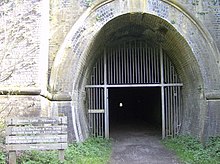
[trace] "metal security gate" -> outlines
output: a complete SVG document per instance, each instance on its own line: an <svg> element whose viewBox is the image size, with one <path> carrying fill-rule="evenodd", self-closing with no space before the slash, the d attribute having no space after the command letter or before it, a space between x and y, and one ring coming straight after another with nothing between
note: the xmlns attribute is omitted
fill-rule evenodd
<svg viewBox="0 0 220 164"><path fill-rule="evenodd" d="M102 136L108 138L109 136L109 122L108 99L108 88L119 87L161 87L162 121L162 138L169 136L174 136L179 133L181 125L181 114L182 110L181 99L181 88L182 84L174 67L168 56L166 54L161 47L148 47L146 43L142 41L129 41L114 47L110 47L106 48L101 56L92 68L90 78L86 87L87 95L87 104L88 118L90 134L94 136Z"/></svg>

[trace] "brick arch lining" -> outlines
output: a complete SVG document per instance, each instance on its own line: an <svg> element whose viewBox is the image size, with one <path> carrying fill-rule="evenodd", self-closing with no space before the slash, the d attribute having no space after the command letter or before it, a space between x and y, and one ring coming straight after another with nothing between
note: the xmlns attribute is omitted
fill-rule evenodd
<svg viewBox="0 0 220 164"><path fill-rule="evenodd" d="M183 132L195 133L195 135L202 135L204 122L193 117L197 115L201 118L206 109L205 101L206 99L205 94L220 87L216 80L219 75L218 68L216 61L215 49L210 46L210 42L201 30L195 24L190 17L177 8L169 3L162 1L155 1L140 2L132 4L131 1L119 1L115 0L104 4L100 4L89 9L72 28L65 40L58 53L53 66L50 82L51 91L54 99L59 100L72 99L73 122L75 135L77 140L81 140L87 136L86 123L86 119L83 112L85 95L84 89L89 73L89 69L102 50L103 46L121 38L129 37L129 33L140 36L149 41L153 40L153 44L161 44L163 48L169 55L177 69L180 76L183 80L184 85L183 90L183 98L185 111L184 114L185 121L183 122L184 126ZM132 23L134 29L128 29ZM124 29L128 30L127 34Z"/></svg>

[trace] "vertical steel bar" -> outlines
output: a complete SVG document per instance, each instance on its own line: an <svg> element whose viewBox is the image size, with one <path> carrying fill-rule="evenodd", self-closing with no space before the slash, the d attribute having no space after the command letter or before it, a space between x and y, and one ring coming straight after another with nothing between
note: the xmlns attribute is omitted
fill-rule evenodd
<svg viewBox="0 0 220 164"><path fill-rule="evenodd" d="M135 81L135 57L133 56L135 56L134 52L134 48L132 45L131 48L132 52L131 50L132 62L132 76L133 74L132 78L132 82L134 85Z"/></svg>
<svg viewBox="0 0 220 164"><path fill-rule="evenodd" d="M169 125L170 119L169 106L170 102L169 104L170 99L169 94L169 87L166 87L167 93L166 99L167 99L166 109L167 115L167 119L166 117L167 121L167 128L166 126L167 130L166 128L167 132L167 136L170 136L170 125L169 127L170 123Z"/></svg>
<svg viewBox="0 0 220 164"><path fill-rule="evenodd" d="M111 79L112 79L111 84L114 84L114 77L113 79L114 75L114 64L113 66L114 62L113 64L114 56L113 49L111 49L112 51L111 59L110 63L111 61L111 66L112 70Z"/></svg>
<svg viewBox="0 0 220 164"><path fill-rule="evenodd" d="M104 124L103 115L104 115L102 112L101 117L101 136L105 137L104 136ZM102 87L102 101L103 99L102 104L102 109L105 109L104 104L105 100L104 102L104 91L105 91Z"/></svg>
<svg viewBox="0 0 220 164"><path fill-rule="evenodd" d="M165 96L164 94L165 98L165 136L169 135L168 134L168 124L169 126L168 118L169 114L167 110L168 108L168 88L166 88L168 87L164 88Z"/></svg>
<svg viewBox="0 0 220 164"><path fill-rule="evenodd" d="M165 70L166 73L166 83L169 83L169 66L167 61L167 57L165 61L166 63L166 69L165 67L166 71Z"/></svg>
<svg viewBox="0 0 220 164"><path fill-rule="evenodd" d="M169 89L169 118L170 116L169 122L170 132L170 136L172 136L173 127L172 126L172 122L173 116L172 118L173 107L173 103L172 99L173 101L172 91L172 87L168 87Z"/></svg>
<svg viewBox="0 0 220 164"><path fill-rule="evenodd" d="M95 105L95 109L99 109L97 108L98 104L98 89L100 88L95 88L95 100L96 98ZM94 119L95 125L94 128L95 126L94 132L95 137L97 133L97 120L96 115L98 114L94 113Z"/></svg>
<svg viewBox="0 0 220 164"><path fill-rule="evenodd" d="M150 63L150 51L148 47L147 50L147 61L148 69L146 70L148 70L147 74L148 78L148 83L151 83L150 74L150 68L151 70L150 66L151 68Z"/></svg>
<svg viewBox="0 0 220 164"><path fill-rule="evenodd" d="M173 86L173 104L174 102L173 107L173 128L174 126L173 134L174 132L173 136L177 135L176 134L176 86Z"/></svg>
<svg viewBox="0 0 220 164"><path fill-rule="evenodd" d="M167 83L170 83L170 78L169 80L170 74L170 68L168 59L166 57L167 69Z"/></svg>
<svg viewBox="0 0 220 164"><path fill-rule="evenodd" d="M152 54L151 50L153 49L149 48L149 67L150 65L149 71L149 75L150 83L152 83Z"/></svg>
<svg viewBox="0 0 220 164"><path fill-rule="evenodd" d="M163 83L165 83L166 82L166 76L167 76L167 73L166 73L166 62L165 62L165 57L164 56L163 63L164 63L164 68L163 68L164 69L164 79L163 80L164 80ZM161 83L162 83L162 79L161 79ZM164 55L165 56L165 55Z"/></svg>
<svg viewBox="0 0 220 164"><path fill-rule="evenodd" d="M110 75L109 77L110 73L110 63L109 65L110 58L110 54L109 49L107 50L106 51L107 65L107 71L106 69L107 73L107 77L106 81L107 79L107 84L111 83L110 82ZM104 83L104 60L103 62L103 85Z"/></svg>
<svg viewBox="0 0 220 164"><path fill-rule="evenodd" d="M110 74L110 78L108 79L110 79L108 84L112 84L112 67L111 63L112 55L112 50L110 50L110 55L108 63L109 63L110 71L108 73ZM105 71L104 69L104 73L105 75Z"/></svg>
<svg viewBox="0 0 220 164"><path fill-rule="evenodd" d="M101 85L101 68L102 60L102 56L101 59L99 61L99 83L97 84Z"/></svg>
<svg viewBox="0 0 220 164"><path fill-rule="evenodd" d="M121 48L121 73L122 75L121 84L124 84L124 50L122 45Z"/></svg>
<svg viewBox="0 0 220 164"><path fill-rule="evenodd" d="M148 49L149 48L145 47L146 59L146 75L147 83L149 83L149 61L148 63L149 59L149 56Z"/></svg>
<svg viewBox="0 0 220 164"><path fill-rule="evenodd" d="M135 73L135 74L134 77L135 75L134 82L136 85L137 83L138 74L137 69L137 44L135 40L134 45L134 55L133 53L134 59L134 65L135 69L134 67Z"/></svg>
<svg viewBox="0 0 220 164"><path fill-rule="evenodd" d="M132 83L132 69L131 64L132 66L132 61L131 48L131 44L129 41L129 75L130 79L129 77L129 83Z"/></svg>
<svg viewBox="0 0 220 164"><path fill-rule="evenodd" d="M150 68L151 72L150 70L151 79L151 83L154 83L154 65L153 61L154 59L153 52L153 48L151 48L150 51L151 65L151 70Z"/></svg>
<svg viewBox="0 0 220 164"><path fill-rule="evenodd" d="M112 66L112 83L110 84L114 84L114 78L115 80L114 75L114 66L115 68L114 63L114 50L112 48L112 58L111 62Z"/></svg>
<svg viewBox="0 0 220 164"><path fill-rule="evenodd" d="M124 76L123 84L126 84L126 78L127 74L126 69L126 52L124 46L123 47L123 66L124 74L123 72Z"/></svg>
<svg viewBox="0 0 220 164"><path fill-rule="evenodd" d="M169 87L170 89L170 125L171 129L170 134L173 138L173 87Z"/></svg>
<svg viewBox="0 0 220 164"><path fill-rule="evenodd" d="M118 64L116 64L116 68L117 72L116 70L117 77L116 75L117 79L117 82L115 83L119 84L120 83L120 79L119 66L119 56L120 56L119 52L120 54L119 47L116 52L116 61L114 61Z"/></svg>
<svg viewBox="0 0 220 164"><path fill-rule="evenodd" d="M119 48L118 59L117 57L118 61L118 66L119 68L118 67L119 80L118 84L121 84L122 75L121 70L121 49L119 46Z"/></svg>
<svg viewBox="0 0 220 164"><path fill-rule="evenodd" d="M98 78L97 85L100 85L100 72L101 74L100 69L101 59L99 59L98 62L97 70L98 72Z"/></svg>
<svg viewBox="0 0 220 164"><path fill-rule="evenodd" d="M119 63L118 59L119 53L119 49L116 49L115 57L115 61L114 61L116 64L116 69L115 67L116 71L116 84L120 83L119 82L119 74L118 70L119 72L118 61Z"/></svg>
<svg viewBox="0 0 220 164"><path fill-rule="evenodd" d="M169 119L169 135L170 137L172 133L170 132L172 131L171 126L171 89L172 88L168 87L168 100L169 98L168 105Z"/></svg>
<svg viewBox="0 0 220 164"><path fill-rule="evenodd" d="M128 46L126 46L127 54L126 52L127 59L126 63L127 62L126 66L127 64L127 84L131 83L130 82L130 74L131 74L129 66L129 57L130 59L129 54L129 50Z"/></svg>
<svg viewBox="0 0 220 164"><path fill-rule="evenodd" d="M98 130L97 131L99 137L100 135L100 113L98 113ZM100 106L101 100L101 88L99 88L99 99L98 108L100 111L101 108L101 104Z"/></svg>
<svg viewBox="0 0 220 164"><path fill-rule="evenodd" d="M95 109L95 95L96 97L95 93L95 89L97 88L93 88L93 108L91 109ZM91 116L92 114L92 124L93 122L92 131L93 129L92 134L93 135L94 135L94 131L95 127L94 122L94 114L92 112Z"/></svg>
<svg viewBox="0 0 220 164"><path fill-rule="evenodd" d="M182 88L178 87L178 133L179 133L181 126L180 128L181 124L181 120L183 119L179 118L182 116L182 108L181 95L181 89Z"/></svg>
<svg viewBox="0 0 220 164"><path fill-rule="evenodd" d="M156 85L157 79L157 68L156 65L157 67L156 62L157 58L156 57L156 49L158 48L154 48L154 82Z"/></svg>
<svg viewBox="0 0 220 164"><path fill-rule="evenodd" d="M111 69L111 83L109 84L113 84L113 61L112 63L113 59L113 49L111 49L111 57L110 61Z"/></svg>
<svg viewBox="0 0 220 164"><path fill-rule="evenodd" d="M88 95L88 100L87 98L88 104L88 109L87 110L91 109L90 104L91 106L91 94L90 96L91 92L90 94L90 88L86 88L86 92ZM89 129L89 133L91 132L90 129L91 131L90 119L90 115L88 111L88 115Z"/></svg>
<svg viewBox="0 0 220 164"><path fill-rule="evenodd" d="M109 116L108 101L108 89L109 88L105 87L105 96L104 94L105 100L105 138L109 138Z"/></svg>
<svg viewBox="0 0 220 164"><path fill-rule="evenodd" d="M127 84L127 64L126 51L125 42L124 45L123 49L125 50L123 50L124 56L124 76L125 76L124 80L124 84Z"/></svg>
<svg viewBox="0 0 220 164"><path fill-rule="evenodd" d="M158 51L158 47L156 50L156 66L157 70L156 71L157 75L157 79L156 83L159 83L160 81L160 71L159 64Z"/></svg>
<svg viewBox="0 0 220 164"><path fill-rule="evenodd" d="M110 53L108 49L108 68L109 68L107 72L108 76L108 80L107 84L111 84L111 71L112 73L111 65L111 61L110 63L111 59L111 54L112 56L111 50ZM104 68L104 60L103 63L103 72L105 75ZM104 74L103 76L103 85L104 83Z"/></svg>
<svg viewBox="0 0 220 164"><path fill-rule="evenodd" d="M118 71L117 73L118 69L118 65L117 54L117 49L115 49L114 58L115 67L115 71L114 76L115 76L115 80L114 84L118 84Z"/></svg>
<svg viewBox="0 0 220 164"><path fill-rule="evenodd" d="M157 58L156 49L158 48L154 48L154 79L155 77L154 83L157 83Z"/></svg>
<svg viewBox="0 0 220 164"><path fill-rule="evenodd" d="M163 53L161 45L160 48L160 58L161 64L160 62L161 66L161 80L162 78L161 82L162 80L161 87L161 99L162 103L161 101L162 107L162 139L166 138L165 137L165 108L164 104L165 106L164 102L165 103L164 99L165 101L164 96L164 91L163 80L164 76L163 65Z"/></svg>
<svg viewBox="0 0 220 164"><path fill-rule="evenodd" d="M97 85L97 67L98 63L96 61L95 68L95 83L93 84Z"/></svg>
<svg viewBox="0 0 220 164"><path fill-rule="evenodd" d="M142 51L143 61L143 72L144 76L143 74L143 80L145 84L147 83L146 76L146 66L147 68L146 59L146 55L144 47L142 47Z"/></svg>
<svg viewBox="0 0 220 164"><path fill-rule="evenodd" d="M138 47L140 47L138 44L137 51L137 74L138 78L137 83L140 84L141 84L141 76L142 76L141 72L141 68L140 55L140 48Z"/></svg>
<svg viewBox="0 0 220 164"><path fill-rule="evenodd" d="M164 65L165 63L164 71L165 69L164 74L165 72L164 79L165 81L163 82L168 83L168 77L167 79L168 75L168 71L169 72L167 68L168 68L167 65L167 59L166 61L167 58L165 56L167 55L164 55L165 58L164 59Z"/></svg>
<svg viewBox="0 0 220 164"><path fill-rule="evenodd" d="M102 97L102 88L100 88L99 93L99 98L100 96L99 103L99 110L103 109L102 106L102 100L103 102ZM98 124L99 124L98 128L99 130L98 131L98 135L101 136L101 113L99 113L98 116L98 121L99 119Z"/></svg>
<svg viewBox="0 0 220 164"><path fill-rule="evenodd" d="M119 84L123 83L122 82L123 76L122 69L121 65L122 67L122 61L121 63L122 55L123 55L121 51L121 46L120 44L119 51L119 57L118 58L119 62L118 66L119 64Z"/></svg>
<svg viewBox="0 0 220 164"><path fill-rule="evenodd" d="M90 96L91 94L90 98L91 104L90 109L92 109L93 103L93 91L92 93L93 88L91 88L90 91ZM90 113L90 119L91 127L90 131L92 135L93 134L92 129L93 128L92 121L92 115Z"/></svg>
<svg viewBox="0 0 220 164"><path fill-rule="evenodd" d="M177 101L177 86L175 86L174 89L174 101L175 99L174 108L174 129L175 127L174 135L178 134L177 133L177 124L178 126L177 121L177 108L178 110Z"/></svg>
<svg viewBox="0 0 220 164"><path fill-rule="evenodd" d="M101 84L104 84L104 69L103 71L104 67L104 64L103 66L104 62L102 58L101 72L102 77L101 80L102 81ZM107 80L107 79L106 78L106 80Z"/></svg>
<svg viewBox="0 0 220 164"><path fill-rule="evenodd" d="M143 80L143 75L144 77L143 72L143 61L142 48L142 42L140 42L139 52L140 58L139 56L140 66L140 83L143 84L144 83Z"/></svg>
<svg viewBox="0 0 220 164"><path fill-rule="evenodd" d="M94 100L93 89L92 87L91 90L91 108L89 109L93 109ZM90 114L91 118L91 133L93 136L93 116L94 115Z"/></svg>
<svg viewBox="0 0 220 164"><path fill-rule="evenodd" d="M172 83L172 67L170 61L169 62L169 83Z"/></svg>
<svg viewBox="0 0 220 164"><path fill-rule="evenodd" d="M104 115L105 121L104 120L105 127L105 131L104 129L105 133L105 138L109 138L109 115L108 100L108 89L106 85L107 85L106 81L107 77L106 72L107 74L106 69L107 71L107 66L106 61L107 63L106 58L106 51L105 49L104 56L104 102L105 100L104 104L105 116Z"/></svg>

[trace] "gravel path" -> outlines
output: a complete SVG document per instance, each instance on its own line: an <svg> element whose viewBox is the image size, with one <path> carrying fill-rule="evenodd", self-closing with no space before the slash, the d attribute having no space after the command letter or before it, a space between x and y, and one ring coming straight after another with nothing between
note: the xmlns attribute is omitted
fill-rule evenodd
<svg viewBox="0 0 220 164"><path fill-rule="evenodd" d="M140 124L130 126L129 124L125 124L127 125L122 125L118 126L112 130L110 131L111 137L113 140L113 145L112 154L110 162L110 164L180 164L180 163L175 155L164 147L160 142L161 140L161 132L157 130L153 127L149 125L145 126L140 126Z"/></svg>

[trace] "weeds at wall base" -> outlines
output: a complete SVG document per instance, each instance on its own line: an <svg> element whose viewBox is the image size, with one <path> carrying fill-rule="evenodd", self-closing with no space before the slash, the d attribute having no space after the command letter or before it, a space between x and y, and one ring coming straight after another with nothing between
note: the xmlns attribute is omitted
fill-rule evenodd
<svg viewBox="0 0 220 164"><path fill-rule="evenodd" d="M105 139L101 138L90 138L85 141L86 142L80 143L74 143L69 145L68 149L65 150L65 159L64 164L83 164L87 163L102 164L108 163L111 153L111 144L110 140ZM17 163L22 164L60 164L60 162L58 159L58 151L26 151L22 153L17 153L18 158L17 159ZM6 154L2 151L0 151L0 164L6 164Z"/></svg>
<svg viewBox="0 0 220 164"><path fill-rule="evenodd" d="M169 149L175 152L176 154L183 163L198 164L220 164L220 136L216 137L212 137L210 138L205 146L197 139L193 137L189 136L179 136L175 138L166 139L161 142Z"/></svg>

